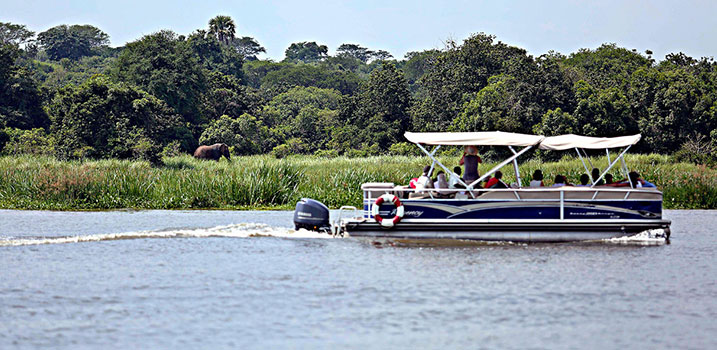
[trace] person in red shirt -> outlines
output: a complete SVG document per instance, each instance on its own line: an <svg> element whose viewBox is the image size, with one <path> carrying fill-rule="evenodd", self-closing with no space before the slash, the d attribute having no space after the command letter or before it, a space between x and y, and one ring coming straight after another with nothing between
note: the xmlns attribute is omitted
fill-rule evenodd
<svg viewBox="0 0 717 350"><path fill-rule="evenodd" d="M485 188L507 188L508 186L501 180L503 175L501 171L496 171L493 177L486 183Z"/></svg>

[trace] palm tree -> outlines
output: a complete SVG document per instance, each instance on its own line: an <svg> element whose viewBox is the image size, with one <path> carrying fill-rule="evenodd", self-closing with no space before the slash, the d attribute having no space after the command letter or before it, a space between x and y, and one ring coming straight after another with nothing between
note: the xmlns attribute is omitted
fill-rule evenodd
<svg viewBox="0 0 717 350"><path fill-rule="evenodd" d="M209 21L209 33L215 36L221 42L227 45L231 43L234 38L235 34L235 24L231 17L222 15L219 15Z"/></svg>

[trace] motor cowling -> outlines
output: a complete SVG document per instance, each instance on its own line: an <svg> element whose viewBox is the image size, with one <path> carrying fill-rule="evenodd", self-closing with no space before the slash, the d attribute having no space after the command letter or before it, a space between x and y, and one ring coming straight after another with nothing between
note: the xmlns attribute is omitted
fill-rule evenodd
<svg viewBox="0 0 717 350"><path fill-rule="evenodd" d="M329 210L327 206L320 202L309 198L303 198L297 202L293 218L296 229L305 229L320 232L330 232L329 214Z"/></svg>

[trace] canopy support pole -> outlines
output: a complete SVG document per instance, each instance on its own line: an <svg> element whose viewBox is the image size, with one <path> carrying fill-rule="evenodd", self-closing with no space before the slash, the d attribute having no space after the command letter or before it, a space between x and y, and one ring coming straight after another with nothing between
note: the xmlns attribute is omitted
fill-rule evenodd
<svg viewBox="0 0 717 350"><path fill-rule="evenodd" d="M611 161L610 156L609 150L608 148L604 149L606 150L607 160L608 160L608 164L610 164Z"/></svg>
<svg viewBox="0 0 717 350"><path fill-rule="evenodd" d="M428 152L421 144L417 143L416 144L434 163L432 164L437 164L448 174L456 175L457 176L453 171L449 169L434 157L434 154L437 150L440 145L431 152ZM469 186L458 176L458 182L467 188Z"/></svg>
<svg viewBox="0 0 717 350"><path fill-rule="evenodd" d="M516 179L518 186L518 187L522 187L520 174L519 171L517 160L517 158L515 159L513 159L513 163ZM511 151L514 155L517 153L513 148L512 146L508 146Z"/></svg>
<svg viewBox="0 0 717 350"><path fill-rule="evenodd" d="M624 159L623 158L626 152L630 149L632 145L629 145L622 151L614 161L610 163L603 173L601 175L594 183L591 187L595 187L595 183L599 183L607 173L619 160L623 159L623 163L624 163Z"/></svg>
<svg viewBox="0 0 717 350"><path fill-rule="evenodd" d="M478 179L472 182L469 186L469 190L472 190L474 185L478 184L483 181L490 176L495 172L507 164L513 161L533 147L532 145L525 147L517 153L502 162L494 167L485 174Z"/></svg>
<svg viewBox="0 0 717 350"><path fill-rule="evenodd" d="M632 183L629 178L629 171L627 167L626 163L623 156L622 161L622 162L624 177L629 180L628 181L630 184L631 188L635 188L634 187Z"/></svg>
<svg viewBox="0 0 717 350"><path fill-rule="evenodd" d="M586 160L587 158L588 164L589 164L591 169L594 168L594 167L590 159L590 158L585 149L583 149L583 153L584 153ZM590 174L590 172L587 173Z"/></svg>
<svg viewBox="0 0 717 350"><path fill-rule="evenodd" d="M427 175L430 177L433 173L434 168L437 161L436 160L433 156L434 156L437 151L441 146L442 145L437 145L432 151L430 155L431 159L433 159L429 172Z"/></svg>
<svg viewBox="0 0 717 350"><path fill-rule="evenodd" d="M576 152L577 152L580 159L581 160L583 165L586 172L586 173L590 174L590 170L589 172L586 164L579 150L579 148L575 147ZM590 177L590 180L593 185L594 183L592 177Z"/></svg>

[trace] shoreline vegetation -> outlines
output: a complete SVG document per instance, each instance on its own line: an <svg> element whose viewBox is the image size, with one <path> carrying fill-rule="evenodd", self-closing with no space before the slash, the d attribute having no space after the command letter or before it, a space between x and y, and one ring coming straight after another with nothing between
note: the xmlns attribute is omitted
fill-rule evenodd
<svg viewBox="0 0 717 350"><path fill-rule="evenodd" d="M42 156L0 156L0 209L53 210L172 209L218 209L261 210L268 209L291 210L300 198L307 197L321 201L334 210L344 204L360 207L362 195L360 185L365 182L392 182L406 185L410 179L419 175L423 166L431 163L427 157L385 156L355 158L339 157L295 156L279 159L267 155L234 157L232 161L200 161L188 156L169 157L164 159L164 166L155 167L146 161L114 160L87 160L59 161L52 157ZM717 169L708 166L676 162L673 157L655 154L643 155L627 155L626 160L629 168L639 172L644 179L656 184L664 194L664 209L717 209ZM585 171L580 160L567 157L557 162L543 162L533 159L520 164L521 177L527 178L536 169L542 169L548 186L556 174L567 175L569 181L575 183ZM453 167L459 158L452 155L439 157L446 166ZM511 164L503 168L505 182L515 181ZM605 157L591 158L593 165L604 168L607 162ZM489 161L480 165L479 170L483 173L496 164ZM612 173L618 178L623 177L613 168Z"/></svg>

